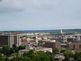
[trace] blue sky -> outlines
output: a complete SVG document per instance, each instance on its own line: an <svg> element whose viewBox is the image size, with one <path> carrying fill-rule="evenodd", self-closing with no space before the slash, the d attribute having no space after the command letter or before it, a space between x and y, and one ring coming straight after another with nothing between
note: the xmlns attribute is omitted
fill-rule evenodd
<svg viewBox="0 0 81 61"><path fill-rule="evenodd" d="M81 0L1 0L0 3L0 28L1 32L3 30L40 30L44 29L42 30L47 29L57 29L64 28L62 29L72 28L70 29L77 28L81 28Z"/></svg>

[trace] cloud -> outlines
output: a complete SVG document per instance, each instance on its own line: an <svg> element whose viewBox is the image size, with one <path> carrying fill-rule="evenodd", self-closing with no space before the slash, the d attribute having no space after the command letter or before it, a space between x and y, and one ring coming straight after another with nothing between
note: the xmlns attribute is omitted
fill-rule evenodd
<svg viewBox="0 0 81 61"><path fill-rule="evenodd" d="M2 0L0 3L0 12L4 12L13 11L19 11L27 9L49 9L54 7L61 3L63 0Z"/></svg>
<svg viewBox="0 0 81 61"><path fill-rule="evenodd" d="M3 11L4 12L4 11L16 11L16 10L21 10L24 9L25 4L29 4L26 2L26 0L24 0L22 1L22 0L4 0L0 2L0 11ZM25 2L26 2L26 3Z"/></svg>
<svg viewBox="0 0 81 61"><path fill-rule="evenodd" d="M70 28L77 27L81 27L81 0L3 0L1 1L0 2L0 27L1 31L3 28L3 30L8 29L25 29L29 28L33 29L31 28L40 29L38 28L42 29L45 29L45 27L50 28L56 27L59 28L57 27L62 28ZM6 14L3 13L7 12L6 13ZM16 13L11 13L14 12ZM21 12L18 12L19 11Z"/></svg>

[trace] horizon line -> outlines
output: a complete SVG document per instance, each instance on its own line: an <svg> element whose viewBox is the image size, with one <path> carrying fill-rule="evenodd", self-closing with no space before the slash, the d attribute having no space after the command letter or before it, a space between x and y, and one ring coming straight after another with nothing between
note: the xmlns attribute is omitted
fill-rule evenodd
<svg viewBox="0 0 81 61"><path fill-rule="evenodd" d="M3 31L38 31L49 30L62 30L60 29L64 30L68 30L69 29L69 30L74 29L78 29L76 30L80 29L81 29L81 28L60 28L58 29L31 29L25 30L27 29L21 30L22 29L18 30L0 30L0 32Z"/></svg>

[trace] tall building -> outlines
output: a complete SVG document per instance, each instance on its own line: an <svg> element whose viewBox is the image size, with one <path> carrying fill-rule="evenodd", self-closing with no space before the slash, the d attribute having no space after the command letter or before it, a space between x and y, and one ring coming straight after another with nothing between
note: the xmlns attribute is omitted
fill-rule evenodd
<svg viewBox="0 0 81 61"><path fill-rule="evenodd" d="M0 47L5 46L6 46L12 47L14 43L15 44L17 45L17 35L0 35Z"/></svg>
<svg viewBox="0 0 81 61"><path fill-rule="evenodd" d="M3 45L8 45L8 41L9 43L8 38L9 40L8 36L4 35L0 35L0 47L5 46Z"/></svg>

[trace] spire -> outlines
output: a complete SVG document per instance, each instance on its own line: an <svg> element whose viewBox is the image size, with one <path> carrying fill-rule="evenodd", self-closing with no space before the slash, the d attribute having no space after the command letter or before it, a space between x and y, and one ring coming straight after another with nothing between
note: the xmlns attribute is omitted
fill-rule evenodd
<svg viewBox="0 0 81 61"><path fill-rule="evenodd" d="M63 33L62 28L60 32L62 34Z"/></svg>

